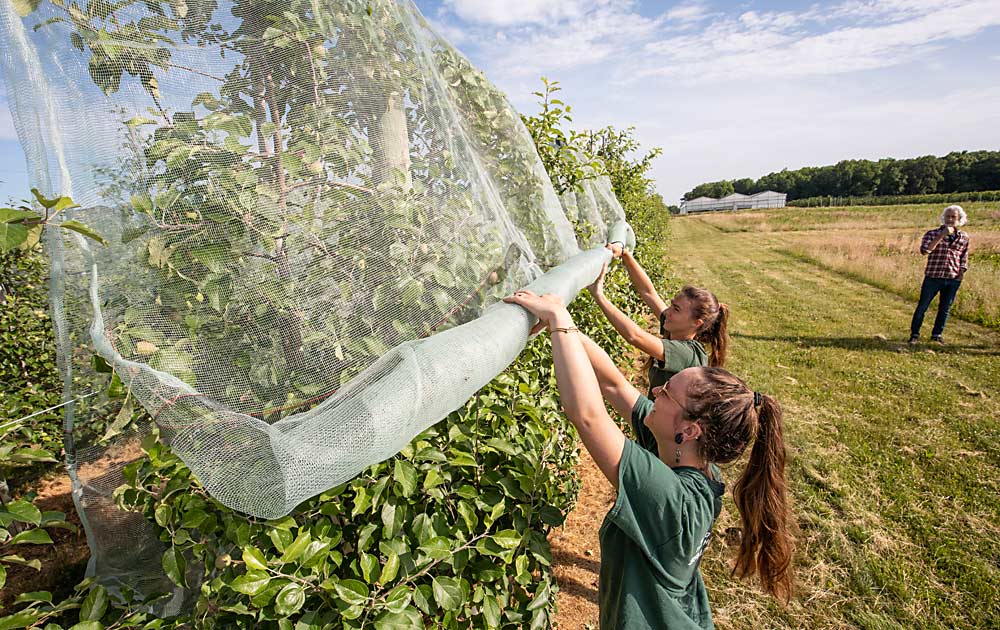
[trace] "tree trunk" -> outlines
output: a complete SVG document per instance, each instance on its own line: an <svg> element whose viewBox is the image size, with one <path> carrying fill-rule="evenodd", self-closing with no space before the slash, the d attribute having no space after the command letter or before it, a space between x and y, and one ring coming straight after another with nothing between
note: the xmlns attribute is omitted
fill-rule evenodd
<svg viewBox="0 0 1000 630"><path fill-rule="evenodd" d="M394 92L386 96L384 110L378 116L374 130L370 130L373 153L373 176L377 186L385 182L393 182L408 191L412 186L411 162L409 152L409 141L406 111L402 92Z"/></svg>

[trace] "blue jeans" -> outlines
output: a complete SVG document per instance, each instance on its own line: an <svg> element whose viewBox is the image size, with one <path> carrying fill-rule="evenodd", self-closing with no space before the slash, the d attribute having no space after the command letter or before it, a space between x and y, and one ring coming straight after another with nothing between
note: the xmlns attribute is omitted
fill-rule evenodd
<svg viewBox="0 0 1000 630"><path fill-rule="evenodd" d="M919 336L925 313L935 296L940 293L937 315L932 330L932 336L941 336L948 318L949 312L961 284L961 280L957 279L937 278L925 277L922 284L920 297L911 322L911 336Z"/></svg>

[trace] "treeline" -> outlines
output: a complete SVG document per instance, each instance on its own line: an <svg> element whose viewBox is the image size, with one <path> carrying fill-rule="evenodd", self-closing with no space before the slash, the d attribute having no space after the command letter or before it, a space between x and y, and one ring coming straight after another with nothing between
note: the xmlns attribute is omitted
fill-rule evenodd
<svg viewBox="0 0 1000 630"><path fill-rule="evenodd" d="M848 206L875 206L943 203L957 203L973 201L1000 201L1000 190L988 191L952 193L941 193L921 195L906 195L863 197L848 197L826 196L801 198L791 201L787 205L797 207Z"/></svg>
<svg viewBox="0 0 1000 630"><path fill-rule="evenodd" d="M930 155L909 159L845 160L833 165L772 172L758 179L746 178L700 184L684 195L683 199L688 200L702 196L718 198L734 193L751 194L767 190L787 193L789 201L815 197L867 197L986 191L1000 190L1000 151L956 151L940 157Z"/></svg>

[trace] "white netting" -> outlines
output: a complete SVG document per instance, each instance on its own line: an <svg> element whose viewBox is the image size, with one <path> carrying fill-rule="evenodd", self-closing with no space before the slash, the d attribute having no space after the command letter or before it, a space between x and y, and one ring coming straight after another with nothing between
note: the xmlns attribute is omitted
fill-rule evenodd
<svg viewBox="0 0 1000 630"><path fill-rule="evenodd" d="M220 502L251 515L273 518L400 450L413 436L459 406L511 362L524 346L530 322L523 310L498 301L522 286L561 294L567 301L594 278L609 254L600 247L606 240L629 240L630 234L606 177L591 180L559 202L520 118L502 95L463 56L432 32L411 2L240 1L44 2L22 17L11 0L0 0L2 63L19 136L27 153L33 184L50 196L70 195L81 207L64 214L92 227L109 241L106 248L76 235L51 234L54 314L68 398L90 392L102 382L89 363L94 350L113 367L174 449ZM107 400L70 405L67 420L82 506L93 522L110 523L108 496L144 427L105 441Z"/></svg>

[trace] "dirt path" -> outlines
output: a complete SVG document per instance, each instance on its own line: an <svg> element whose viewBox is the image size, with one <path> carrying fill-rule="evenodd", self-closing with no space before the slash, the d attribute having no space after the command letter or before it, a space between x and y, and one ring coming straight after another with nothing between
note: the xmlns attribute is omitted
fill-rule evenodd
<svg viewBox="0 0 1000 630"><path fill-rule="evenodd" d="M554 573L560 588L557 598L558 611L555 620L555 627L561 630L595 630L598 626L598 607L597 602L600 555L598 531L615 498L613 488L597 467L586 450L582 449L578 469L582 484L576 508L570 513L563 527L552 532L549 537L554 563Z"/></svg>

